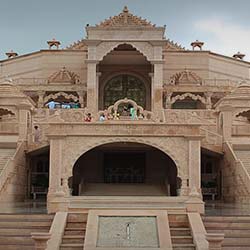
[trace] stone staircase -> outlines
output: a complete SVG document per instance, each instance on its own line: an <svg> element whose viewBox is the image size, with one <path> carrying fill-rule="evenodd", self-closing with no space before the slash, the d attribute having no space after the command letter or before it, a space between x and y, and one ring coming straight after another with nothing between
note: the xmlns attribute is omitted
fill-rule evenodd
<svg viewBox="0 0 250 250"><path fill-rule="evenodd" d="M86 213L69 213L67 218L67 222L62 240L61 247L60 245L60 250L83 250L84 241L88 214Z"/></svg>
<svg viewBox="0 0 250 250"><path fill-rule="evenodd" d="M54 215L40 214L0 214L0 250L34 250L34 243L31 237L31 232L49 232L52 222Z"/></svg>
<svg viewBox="0 0 250 250"><path fill-rule="evenodd" d="M188 219L187 214L170 214L168 215L170 231L173 250L196 250L195 246L193 242L193 238L191 234L191 231Z"/></svg>
<svg viewBox="0 0 250 250"><path fill-rule="evenodd" d="M241 160L243 164L249 175L250 175L250 147L249 145L249 149L239 149L235 148L234 151L238 159Z"/></svg>
<svg viewBox="0 0 250 250"><path fill-rule="evenodd" d="M0 148L0 175L2 171L9 159L11 159L13 157L16 150L15 148Z"/></svg>
<svg viewBox="0 0 250 250"><path fill-rule="evenodd" d="M222 249L223 250L249 250L250 248L250 216L206 216L202 218L207 232L210 233L223 233L225 234L225 238L223 242Z"/></svg>

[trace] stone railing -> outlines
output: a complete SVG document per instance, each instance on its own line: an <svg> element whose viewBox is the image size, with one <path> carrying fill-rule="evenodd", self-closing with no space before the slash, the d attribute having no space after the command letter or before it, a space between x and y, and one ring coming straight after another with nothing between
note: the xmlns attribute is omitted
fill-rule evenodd
<svg viewBox="0 0 250 250"><path fill-rule="evenodd" d="M239 84L238 83L229 79L218 79L214 78L216 79L203 79L202 81L202 85L205 86L217 86L222 87L220 86L229 87L235 87Z"/></svg>
<svg viewBox="0 0 250 250"><path fill-rule="evenodd" d="M236 179L240 179L243 183L248 192L250 193L250 176L248 172L241 161L238 159L234 152L232 147L229 142L225 142L223 145L224 147L224 151L227 158L227 160L232 166L236 176L241 177Z"/></svg>
<svg viewBox="0 0 250 250"><path fill-rule="evenodd" d="M17 78L19 79L14 79L14 82L17 84L23 85L21 84L28 85L41 85L48 84L48 79L46 78Z"/></svg>
<svg viewBox="0 0 250 250"><path fill-rule="evenodd" d="M222 147L223 139L222 135L219 134L211 131L204 128L201 128L200 131L202 136L203 134L204 138L202 140L202 144L216 146L221 147L222 150Z"/></svg>
<svg viewBox="0 0 250 250"><path fill-rule="evenodd" d="M10 177L11 173L15 172L16 167L23 164L24 162L24 158L25 142L22 142L17 148L17 149L14 155L6 164L0 174L0 195L1 197L1 193L4 186L9 177Z"/></svg>
<svg viewBox="0 0 250 250"><path fill-rule="evenodd" d="M98 114L99 120L149 120L153 120L153 113L149 111L145 110L134 101L130 99L125 98L120 100L119 100L105 110L99 112Z"/></svg>
<svg viewBox="0 0 250 250"><path fill-rule="evenodd" d="M250 136L250 122L249 124L239 125L233 125L232 128L232 135L235 136Z"/></svg>

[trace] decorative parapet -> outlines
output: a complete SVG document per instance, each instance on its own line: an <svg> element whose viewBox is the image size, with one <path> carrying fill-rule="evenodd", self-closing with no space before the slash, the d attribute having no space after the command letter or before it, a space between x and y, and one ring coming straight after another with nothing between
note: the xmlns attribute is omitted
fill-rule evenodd
<svg viewBox="0 0 250 250"><path fill-rule="evenodd" d="M105 110L103 111L99 111L98 116L99 117L103 117L105 121L106 120L150 120L154 121L153 113L150 111L145 110L134 101L130 99L125 98L120 100L119 100Z"/></svg>

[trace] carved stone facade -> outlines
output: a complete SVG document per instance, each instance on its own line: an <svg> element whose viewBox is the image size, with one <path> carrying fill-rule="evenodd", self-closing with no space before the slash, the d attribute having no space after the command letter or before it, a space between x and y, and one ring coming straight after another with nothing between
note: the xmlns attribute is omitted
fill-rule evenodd
<svg viewBox="0 0 250 250"><path fill-rule="evenodd" d="M125 185L137 183L138 179L132 164L123 167L126 157L130 157L144 166L141 176L149 175L149 184L156 185L160 183L165 191L164 200L160 198L157 202L164 207L169 201L181 204L189 211L203 212L204 206L202 198L232 201L246 203L250 201L250 173L247 167L248 159L236 154L238 149L245 152L250 144L250 111L249 62L216 54L208 51L197 51L187 50L171 40L165 38L165 27L158 27L145 20L130 13L125 7L121 13L94 26L86 26L87 36L64 49L44 50L23 56L17 56L1 61L0 88L0 149L12 146L18 152L0 170L0 200L7 200L15 196L12 191L20 184L23 195L18 192L18 198L30 198L34 193L34 187L41 183L46 187L42 194L47 194L48 212L65 211L70 210L76 194L78 199L85 207L89 206L88 193L83 198L78 189L91 184L108 184L104 179L105 166L109 164L120 180ZM111 153L113 158L120 156L123 162L106 160ZM104 96L113 101L105 105ZM22 176L19 184L16 172ZM77 174L81 175L81 182L77 182ZM105 87L112 80L109 91ZM148 196L148 209L152 205ZM98 202L108 195L105 192ZM26 153L26 165L23 159L25 151ZM205 192L212 187L213 193ZM89 179L84 182L84 173ZM45 61L51 62L47 68ZM73 172L78 167L80 172ZM247 80L240 84L241 79Z"/></svg>

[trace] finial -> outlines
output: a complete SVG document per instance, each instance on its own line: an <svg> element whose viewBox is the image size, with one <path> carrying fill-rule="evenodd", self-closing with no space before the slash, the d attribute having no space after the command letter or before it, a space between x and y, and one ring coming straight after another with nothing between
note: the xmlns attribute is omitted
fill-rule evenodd
<svg viewBox="0 0 250 250"><path fill-rule="evenodd" d="M202 49L202 47L204 44L205 43L198 40L197 40L191 43L191 44L193 51L197 46L201 51Z"/></svg>
<svg viewBox="0 0 250 250"><path fill-rule="evenodd" d="M54 38L52 40L48 41L47 42L48 46L49 44L49 49L51 49L54 45L58 50L61 43L59 42L61 41L59 41Z"/></svg>
<svg viewBox="0 0 250 250"><path fill-rule="evenodd" d="M12 58L18 56L18 54L12 50L9 52L5 53L8 58Z"/></svg>
<svg viewBox="0 0 250 250"><path fill-rule="evenodd" d="M127 6L124 6L123 11L123 13L128 13L129 11Z"/></svg>
<svg viewBox="0 0 250 250"><path fill-rule="evenodd" d="M233 57L237 59L243 60L243 59L245 56L245 54L243 54L239 52L233 55Z"/></svg>

